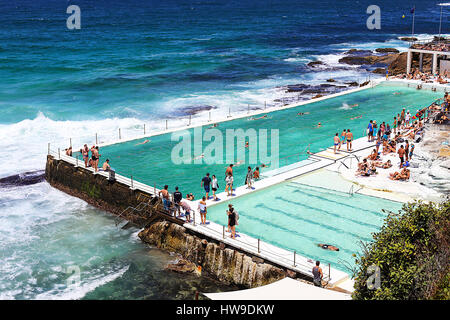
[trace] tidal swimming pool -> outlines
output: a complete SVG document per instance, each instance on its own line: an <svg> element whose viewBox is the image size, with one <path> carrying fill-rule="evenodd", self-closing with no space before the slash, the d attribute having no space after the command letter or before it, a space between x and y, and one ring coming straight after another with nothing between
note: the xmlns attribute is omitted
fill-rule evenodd
<svg viewBox="0 0 450 320"><path fill-rule="evenodd" d="M427 106L442 95L443 93L382 84L372 88L341 96L288 109L267 113L267 118L252 120L244 118L219 123L216 129L222 131L224 138L227 129L257 130L268 129L267 150L272 150L270 130L278 130L280 166L286 166L307 158L305 151L308 147L311 152L320 151L332 145L332 138L336 132L341 133L343 129L351 129L355 139L364 135L368 120L376 120L378 124L384 121L391 123L394 116L404 107L413 113L419 108ZM217 176L221 192L225 187L224 174L229 162L224 151L222 163L207 163L209 159L203 157L200 164L176 164L171 160L172 149L180 142L171 140L172 133L149 137L150 142L141 145L145 138L107 146L100 148L101 164L108 157L112 167L119 173L128 177L132 175L135 180L161 189L165 184L169 185L169 191L173 192L176 185L184 195L191 191L198 199L203 193L200 183L203 176L208 172ZM234 163L243 162L234 168L235 186L244 185L247 166L256 167L264 161L258 152L254 163L249 162L249 148L244 148L244 154L238 155L237 140L234 147ZM192 138L192 158L200 155L209 142L196 141L193 137L194 129L189 129L188 132ZM206 134L211 123L202 127L202 133ZM322 123L322 128L315 128L318 122ZM299 116L299 112L306 113Z"/></svg>
<svg viewBox="0 0 450 320"><path fill-rule="evenodd" d="M353 254L361 253L361 242L371 242L373 233L379 230L389 211L396 212L402 207L401 203L357 193L349 193L351 183L342 180L337 173L323 170L306 177L301 177L234 199L227 199L220 203L208 208L208 219L221 225L227 225L227 218L226 211L230 202L239 214L239 223L237 231L290 251L296 251L299 255L316 260L320 260L324 267L328 262L334 268L350 273L349 267L355 267ZM339 251L331 251L322 249L318 244L330 244L339 248ZM332 182L333 187L329 186Z"/></svg>

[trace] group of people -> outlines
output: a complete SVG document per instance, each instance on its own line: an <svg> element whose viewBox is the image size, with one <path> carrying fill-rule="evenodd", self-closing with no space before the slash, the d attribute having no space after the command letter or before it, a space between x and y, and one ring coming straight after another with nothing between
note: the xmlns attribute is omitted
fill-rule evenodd
<svg viewBox="0 0 450 320"><path fill-rule="evenodd" d="M83 158L84 163L86 168L89 167L93 168L95 172L96 172L100 171L98 167L101 154L99 154L99 147L94 145L89 149L89 147L85 143L83 147L83 148L79 150L79 151ZM108 159L106 159L102 166L102 171L107 171L111 170L111 167L109 163L111 161ZM66 154L70 156L72 156L72 147L66 149ZM88 156L90 152L91 156Z"/></svg>
<svg viewBox="0 0 450 320"><path fill-rule="evenodd" d="M431 83L436 82L440 84L445 84L450 83L445 79L450 79L450 73L447 69L439 74L437 74L433 75L433 74L429 72L425 72L421 71L417 68L415 68L409 74L403 73L392 77L392 78L412 80L419 80L425 83Z"/></svg>
<svg viewBox="0 0 450 320"><path fill-rule="evenodd" d="M352 151L353 149L352 150L353 133L349 130L351 129L343 129L343 130L340 137L339 138L339 133L336 133L334 137L334 152L335 154L340 150L342 145L346 143L347 151Z"/></svg>
<svg viewBox="0 0 450 320"><path fill-rule="evenodd" d="M387 169L393 166L391 160L383 161L382 156L390 154L397 154L399 159L399 167L400 171L389 174L389 179L394 180L409 180L410 176L409 163L414 154L414 141L420 141L424 127L423 122L429 115L431 109L437 107L433 105L417 111L415 115L411 115L410 111L403 108L401 112L394 116L392 125L383 121L378 128L376 121L370 120L367 129L367 134L368 142L376 141L375 147L370 155L366 157L359 163L356 171L356 175L365 176L369 176L377 174L377 168ZM446 93L444 97L444 104L448 107L448 94ZM382 151L379 150L382 145Z"/></svg>

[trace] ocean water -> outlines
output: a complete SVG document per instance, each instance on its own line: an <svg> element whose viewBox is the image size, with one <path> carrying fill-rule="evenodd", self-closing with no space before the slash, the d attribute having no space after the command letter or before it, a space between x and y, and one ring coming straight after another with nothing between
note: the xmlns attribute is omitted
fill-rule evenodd
<svg viewBox="0 0 450 320"><path fill-rule="evenodd" d="M245 111L249 106L274 105L287 95L280 86L299 83L319 84L332 77L339 81L362 81L368 78L368 72L361 68L340 65L337 60L350 48L373 49L380 47L406 48L407 44L398 40L398 36L408 36L411 31L410 1L378 1L382 17L381 30L370 31L366 27L368 1L221 1L136 1L95 1L19 0L0 2L0 143L0 178L15 174L44 168L47 145L67 145L69 138L92 139L98 132L104 140L116 136L119 127L125 132L141 132L144 122L148 131L162 128L167 118L173 127L180 123L186 108L211 106L215 115L225 115L230 107L235 112ZM56 190L43 182L35 185L0 189L0 297L11 299L67 298L106 299L172 299L188 297L195 287L201 291L227 290L223 286L211 281L168 274L163 270L165 263L174 257L147 247L136 239L136 230L127 232L116 230L110 216ZM424 38L438 32L439 9L433 0L416 3L416 33ZM81 10L81 30L66 29L66 9L69 4L77 4ZM66 285L68 267L80 267L81 286L75 288ZM305 64L318 59L325 62L327 67L310 70ZM448 31L448 14L444 12L443 31ZM194 115L194 121L207 118L207 112Z"/></svg>

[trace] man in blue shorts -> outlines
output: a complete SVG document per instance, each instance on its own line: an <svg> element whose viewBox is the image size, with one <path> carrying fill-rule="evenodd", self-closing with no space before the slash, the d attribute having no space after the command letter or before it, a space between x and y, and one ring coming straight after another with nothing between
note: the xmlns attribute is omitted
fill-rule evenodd
<svg viewBox="0 0 450 320"><path fill-rule="evenodd" d="M211 179L209 175L211 174L207 173L205 177L202 179L201 186L204 187L206 194L206 199L209 199L209 195L210 189Z"/></svg>

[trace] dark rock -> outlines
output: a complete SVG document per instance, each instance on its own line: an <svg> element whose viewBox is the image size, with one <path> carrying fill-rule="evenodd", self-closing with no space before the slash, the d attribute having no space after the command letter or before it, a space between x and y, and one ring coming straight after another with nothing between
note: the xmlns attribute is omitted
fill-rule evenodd
<svg viewBox="0 0 450 320"><path fill-rule="evenodd" d="M331 78L326 80L328 81L326 82L335 82L337 81Z"/></svg>
<svg viewBox="0 0 450 320"><path fill-rule="evenodd" d="M344 52L348 55L357 56L367 56L372 54L372 51L370 50L365 50L353 49L348 50L350 51Z"/></svg>
<svg viewBox="0 0 450 320"><path fill-rule="evenodd" d="M319 98L325 96L321 94L318 94L314 96L310 99L314 99Z"/></svg>
<svg viewBox="0 0 450 320"><path fill-rule="evenodd" d="M384 74L386 73L386 69L384 68L376 68L375 70L371 71L372 73L379 74Z"/></svg>
<svg viewBox="0 0 450 320"><path fill-rule="evenodd" d="M20 186L36 184L45 180L45 171L43 170L37 170L39 171L26 172L10 176L3 178L0 179L0 187L4 186L5 187Z"/></svg>
<svg viewBox="0 0 450 320"><path fill-rule="evenodd" d="M356 81L352 82L346 82L344 83L351 87L354 86L358 86L359 85L358 82L354 82Z"/></svg>
<svg viewBox="0 0 450 320"><path fill-rule="evenodd" d="M286 269L286 275L291 278L295 279L296 277L296 272L292 270L288 269Z"/></svg>
<svg viewBox="0 0 450 320"><path fill-rule="evenodd" d="M381 53L399 53L399 50L398 50L394 48L378 48L374 51Z"/></svg>
<svg viewBox="0 0 450 320"><path fill-rule="evenodd" d="M183 116L194 115L204 111L209 111L215 109L217 109L217 107L208 105L202 105L198 106L187 106L181 109L175 111L174 114L176 116Z"/></svg>
<svg viewBox="0 0 450 320"><path fill-rule="evenodd" d="M369 64L369 62L366 58L366 57L351 56L347 56L337 60L340 62L338 63L343 63L351 65L360 65Z"/></svg>
<svg viewBox="0 0 450 320"><path fill-rule="evenodd" d="M189 273L193 272L196 268L195 264L189 261L182 259L181 259L175 264L168 264L166 267L166 269L172 271L180 273Z"/></svg>
<svg viewBox="0 0 450 320"><path fill-rule="evenodd" d="M323 65L325 63L321 61L313 61L311 62L310 62L306 65L310 67L315 67L319 65Z"/></svg>
<svg viewBox="0 0 450 320"><path fill-rule="evenodd" d="M264 263L264 259L254 256L252 258L253 263L254 262L260 264Z"/></svg>
<svg viewBox="0 0 450 320"><path fill-rule="evenodd" d="M418 39L419 38L411 37L401 37L400 40L405 41L411 42L413 41L417 41Z"/></svg>
<svg viewBox="0 0 450 320"><path fill-rule="evenodd" d="M321 89L322 88L326 88L335 87L335 85L331 84L320 84Z"/></svg>
<svg viewBox="0 0 450 320"><path fill-rule="evenodd" d="M371 82L370 81L366 81L362 83L361 82L360 87L362 87L367 85Z"/></svg>

